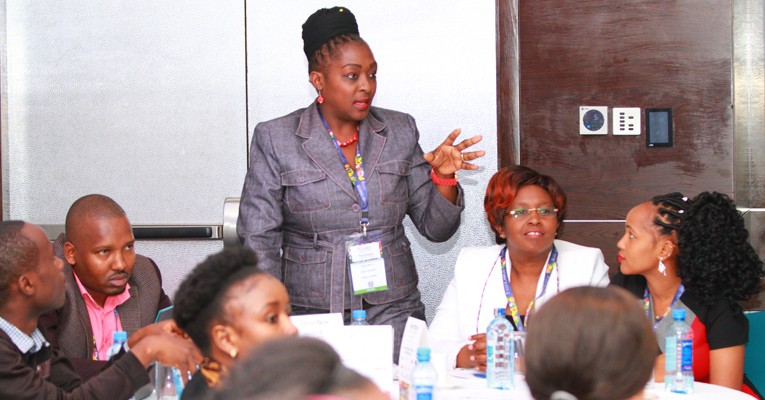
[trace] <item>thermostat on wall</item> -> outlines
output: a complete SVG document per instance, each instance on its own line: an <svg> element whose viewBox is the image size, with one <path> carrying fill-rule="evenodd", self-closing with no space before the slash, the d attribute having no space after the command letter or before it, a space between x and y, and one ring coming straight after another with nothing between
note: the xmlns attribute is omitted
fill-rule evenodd
<svg viewBox="0 0 765 400"><path fill-rule="evenodd" d="M580 106L580 115L579 120L580 124L580 135L607 135L608 131L607 106Z"/></svg>

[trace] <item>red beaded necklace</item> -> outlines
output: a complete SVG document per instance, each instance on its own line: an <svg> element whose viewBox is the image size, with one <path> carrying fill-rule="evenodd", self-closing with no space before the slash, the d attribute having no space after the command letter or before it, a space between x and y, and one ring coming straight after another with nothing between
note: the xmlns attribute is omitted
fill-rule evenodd
<svg viewBox="0 0 765 400"><path fill-rule="evenodd" d="M357 130L352 138L347 141L343 142L338 142L339 147L344 148L354 143L359 140L358 130Z"/></svg>

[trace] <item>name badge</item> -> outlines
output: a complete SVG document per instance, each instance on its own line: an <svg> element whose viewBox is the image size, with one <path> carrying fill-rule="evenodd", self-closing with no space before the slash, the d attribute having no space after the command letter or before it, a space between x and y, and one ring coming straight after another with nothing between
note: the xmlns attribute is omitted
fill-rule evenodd
<svg viewBox="0 0 765 400"><path fill-rule="evenodd" d="M380 291L388 289L386 276L384 259L382 257L382 242L376 241L365 243L359 243L355 241L350 241L347 245L347 252L353 290L356 295Z"/></svg>

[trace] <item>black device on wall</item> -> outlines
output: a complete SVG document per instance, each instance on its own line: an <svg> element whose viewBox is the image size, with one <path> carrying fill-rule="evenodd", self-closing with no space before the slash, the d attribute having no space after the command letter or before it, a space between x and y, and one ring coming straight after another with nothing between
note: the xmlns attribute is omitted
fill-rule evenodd
<svg viewBox="0 0 765 400"><path fill-rule="evenodd" d="M672 108L645 108L646 143L647 147L673 147L673 135L672 112Z"/></svg>

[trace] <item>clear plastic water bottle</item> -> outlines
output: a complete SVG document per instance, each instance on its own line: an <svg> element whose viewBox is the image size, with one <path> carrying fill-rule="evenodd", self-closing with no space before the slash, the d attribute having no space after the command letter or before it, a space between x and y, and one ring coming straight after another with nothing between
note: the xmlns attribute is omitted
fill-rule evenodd
<svg viewBox="0 0 765 400"><path fill-rule="evenodd" d="M360 326L368 325L367 321L366 320L366 311L364 310L353 310L352 313L352 319L350 325L355 326L359 325Z"/></svg>
<svg viewBox="0 0 765 400"><path fill-rule="evenodd" d="M417 355L417 362L412 371L411 383L417 400L433 400L434 388L438 380L438 376L436 370L430 362L430 348L418 348Z"/></svg>
<svg viewBox="0 0 765 400"><path fill-rule="evenodd" d="M693 370L693 332L689 324L685 320L687 312L683 309L676 309L671 313L674 321L669 330L665 339L665 391L677 393L690 394L693 392L693 385L694 381Z"/></svg>
<svg viewBox="0 0 765 400"><path fill-rule="evenodd" d="M113 342L112 346L108 350L106 356L108 361L110 359L117 354L122 350L123 345L127 340L127 333L124 331L115 331L113 334Z"/></svg>
<svg viewBox="0 0 765 400"><path fill-rule="evenodd" d="M159 363L155 363L156 378L155 381L155 395L158 400L175 400L180 399L184 386L179 370L172 367L163 365Z"/></svg>
<svg viewBox="0 0 765 400"><path fill-rule="evenodd" d="M512 335L513 329L510 322L505 318L505 308L497 308L494 320L491 321L487 329L486 335L487 349L487 365L486 369L487 385L489 388L500 389L513 389L514 385L514 373L513 344Z"/></svg>

